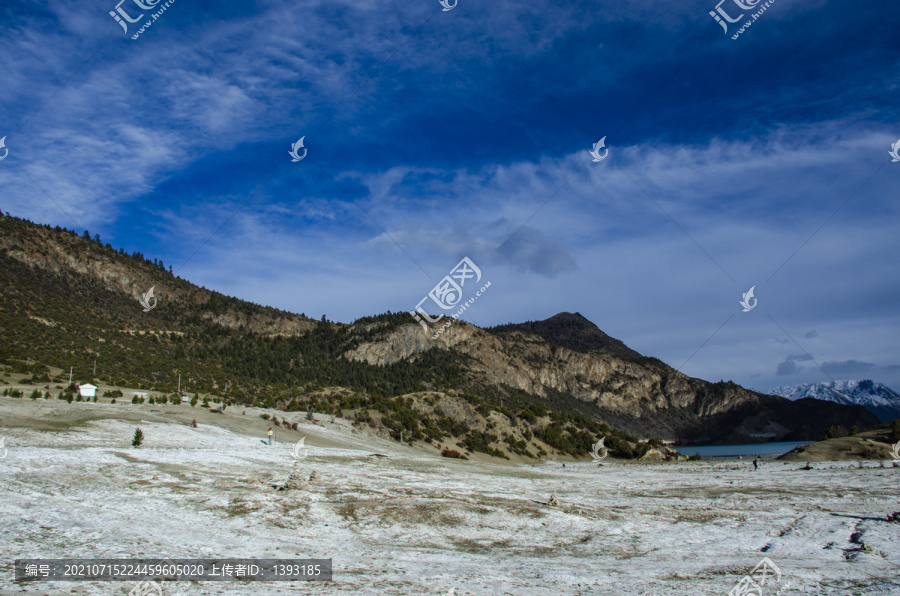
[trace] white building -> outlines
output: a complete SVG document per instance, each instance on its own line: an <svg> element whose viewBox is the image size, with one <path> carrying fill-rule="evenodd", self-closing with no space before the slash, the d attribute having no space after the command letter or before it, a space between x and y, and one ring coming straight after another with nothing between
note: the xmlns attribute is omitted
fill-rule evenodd
<svg viewBox="0 0 900 596"><path fill-rule="evenodd" d="M79 386L79 392L80 396L93 398L96 394L97 387L92 384L88 383Z"/></svg>

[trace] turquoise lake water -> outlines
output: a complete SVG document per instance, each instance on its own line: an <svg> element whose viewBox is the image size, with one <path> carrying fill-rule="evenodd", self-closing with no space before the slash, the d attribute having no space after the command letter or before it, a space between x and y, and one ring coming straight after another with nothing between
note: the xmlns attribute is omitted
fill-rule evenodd
<svg viewBox="0 0 900 596"><path fill-rule="evenodd" d="M799 442L780 442L751 444L684 447L672 446L680 453L687 456L692 456L699 454L704 458L736 458L740 456L753 458L757 456L764 457L776 457L790 451L798 446L811 443L814 441L803 441Z"/></svg>

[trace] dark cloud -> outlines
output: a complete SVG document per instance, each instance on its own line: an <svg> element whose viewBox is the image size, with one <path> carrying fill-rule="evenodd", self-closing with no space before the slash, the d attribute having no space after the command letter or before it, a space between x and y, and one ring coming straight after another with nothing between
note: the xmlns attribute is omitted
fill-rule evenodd
<svg viewBox="0 0 900 596"><path fill-rule="evenodd" d="M829 374L836 376L856 376L865 374L869 374L876 369L876 364L861 361L853 359L842 361L830 361L822 363L822 369Z"/></svg>
<svg viewBox="0 0 900 596"><path fill-rule="evenodd" d="M776 375L781 376L786 376L798 373L804 370L804 367L796 365L796 362L803 362L810 361L814 358L807 354L794 354L787 356L785 360L777 365Z"/></svg>
<svg viewBox="0 0 900 596"><path fill-rule="evenodd" d="M571 271L576 268L576 262L566 249L563 241L547 239L539 230L525 226L509 239L498 251L502 261L522 271L529 271L550 277L554 277L561 273Z"/></svg>
<svg viewBox="0 0 900 596"><path fill-rule="evenodd" d="M794 374L802 370L802 367L798 367L792 360L787 360L777 364L776 375L781 376L786 376Z"/></svg>

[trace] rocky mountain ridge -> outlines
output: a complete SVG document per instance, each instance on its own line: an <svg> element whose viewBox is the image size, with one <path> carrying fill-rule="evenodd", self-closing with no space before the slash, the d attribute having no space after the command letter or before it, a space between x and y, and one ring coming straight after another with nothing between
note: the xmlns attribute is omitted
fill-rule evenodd
<svg viewBox="0 0 900 596"><path fill-rule="evenodd" d="M875 420L859 410L822 409L815 403L793 404L745 389L731 382L712 383L688 377L655 359L644 357L622 345L616 352L625 352L625 357L576 341L562 340L583 347L575 349L554 343L513 326L485 330L462 322L455 323L436 340L414 323L403 325L375 341L365 343L343 354L347 358L380 366L415 358L431 350L452 350L467 357L469 372L482 378L551 400L559 394L576 398L607 423L640 435L683 440L752 441L811 437L810 428L819 428L821 424L844 424L842 412L871 427ZM595 337L606 343L612 340L579 314L561 313L545 321L527 325L545 329L564 319L570 332L566 336ZM808 428L796 424L799 419L809 420ZM581 328L575 330L570 322L574 320ZM803 410L802 418L794 418Z"/></svg>
<svg viewBox="0 0 900 596"><path fill-rule="evenodd" d="M751 391L730 382L713 383L685 376L659 360L638 354L576 313L561 313L546 320L483 329L457 321L434 340L406 312L365 317L349 325L321 321L232 298L188 283L139 254L128 255L92 238L10 217L0 217L0 330L6 341L0 348L0 359L27 368L32 361L85 371L98 359L110 383L172 391L179 377L187 391L223 392L235 403L262 403L272 407L316 407L328 412L348 405L394 409L386 400L422 391L450 390L473 396L473 403L484 404L484 415L506 409L511 417L537 405L566 415L554 422L565 435L564 419L602 422L637 436L687 441L736 442L781 439L816 439L833 424L869 428L878 420L863 408L812 400L792 401ZM312 393L319 386L346 387L354 397L343 402L317 403ZM138 299L153 286L159 302L150 313L143 312Z"/></svg>

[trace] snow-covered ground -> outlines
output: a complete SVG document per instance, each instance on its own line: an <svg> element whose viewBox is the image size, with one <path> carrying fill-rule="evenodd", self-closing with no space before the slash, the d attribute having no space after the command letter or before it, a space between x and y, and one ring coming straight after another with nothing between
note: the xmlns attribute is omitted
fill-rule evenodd
<svg viewBox="0 0 900 596"><path fill-rule="evenodd" d="M261 444L258 410L231 407L221 416L184 406L143 406L49 402L0 398L0 436L5 438L5 458L0 461L0 536L3 552L0 594L127 594L135 583L69 583L16 585L11 579L16 558L332 558L335 578L331 583L163 583L163 595L243 594L561 595L725 595L766 556L780 571L780 581L769 579L761 594L874 595L900 594L900 524L885 521L887 514L900 510L900 469L886 462L816 464L807 472L796 463L762 462L757 472L748 461L641 464L546 463L523 465L451 460L356 432L344 423L302 424L300 433L278 429L276 446ZM295 470L304 478L304 486L290 490L273 490ZM290 442L304 436L309 456L297 463ZM131 435L138 424L147 438L141 448L130 447ZM90 414L95 420L66 422L73 411ZM201 424L195 429L185 422L195 416ZM539 504L553 495L558 506ZM321 478L306 482L315 469Z"/></svg>

